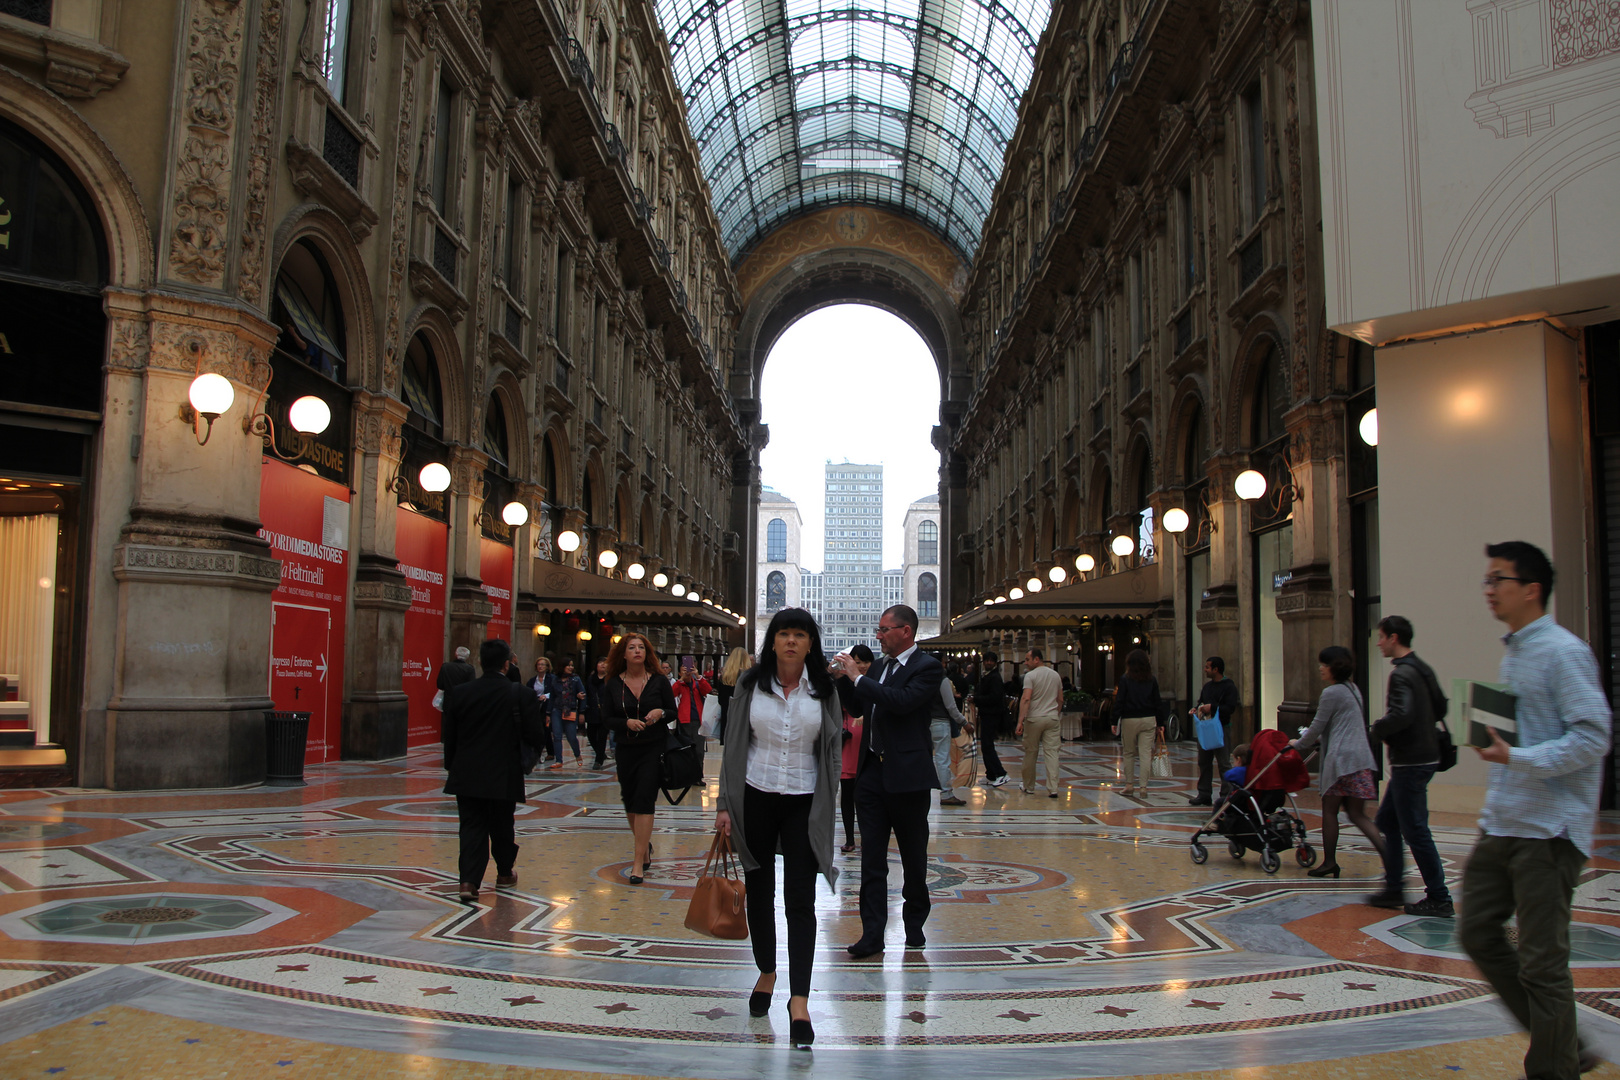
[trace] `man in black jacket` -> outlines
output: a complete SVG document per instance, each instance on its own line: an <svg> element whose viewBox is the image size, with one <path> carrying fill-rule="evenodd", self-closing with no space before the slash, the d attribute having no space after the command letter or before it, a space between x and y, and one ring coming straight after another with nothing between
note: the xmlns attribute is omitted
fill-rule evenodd
<svg viewBox="0 0 1620 1080"><path fill-rule="evenodd" d="M1403 616L1391 615L1379 621L1377 642L1380 652L1393 663L1386 694L1386 714L1372 725L1372 733L1387 745L1390 768L1385 793L1374 822L1384 837L1385 889L1367 898L1372 906L1400 909L1411 915L1453 917L1453 902L1428 824L1427 787L1438 767L1439 751L1437 724L1444 718L1448 704L1433 670L1412 651L1413 624ZM1426 887L1426 899L1416 904L1405 904L1403 888L1403 841L1410 850Z"/></svg>
<svg viewBox="0 0 1620 1080"><path fill-rule="evenodd" d="M999 669L999 658L995 652L986 650L981 657L983 673L973 691L973 700L976 707L978 733L981 745L981 755L984 763L986 783L993 787L1003 787L1008 781L1007 771L1001 762L995 743L1006 725L1008 714L1005 690Z"/></svg>
<svg viewBox="0 0 1620 1080"><path fill-rule="evenodd" d="M491 854L497 866L496 886L516 885L514 863L519 850L514 839L514 805L525 800L520 741L538 749L548 738L534 692L508 680L504 671L512 655L506 641L497 638L484 641L479 649L483 677L453 687L445 695L443 717L444 756L448 777L444 792L456 796L460 824L459 895L464 902L475 902Z"/></svg>
<svg viewBox="0 0 1620 1080"><path fill-rule="evenodd" d="M862 839L860 906L862 937L846 949L856 959L882 952L888 911L888 848L891 831L899 850L904 877L902 914L907 948L922 948L926 943L923 927L931 906L926 880L929 792L941 786L934 766L930 707L939 697L945 670L938 660L915 647L918 617L911 607L898 604L882 612L876 632L885 658L862 675L853 656L841 652L835 660L854 685L854 699L866 712L856 777L856 804Z"/></svg>
<svg viewBox="0 0 1620 1080"><path fill-rule="evenodd" d="M1200 746L1198 757L1198 777L1196 794L1188 800L1192 806L1211 806L1214 775L1223 776L1229 767L1230 726L1239 705L1239 698L1235 683L1226 675L1223 657L1211 656L1205 659L1203 670L1206 680L1193 713L1198 717L1218 717L1222 726L1223 743L1221 747L1206 750Z"/></svg>

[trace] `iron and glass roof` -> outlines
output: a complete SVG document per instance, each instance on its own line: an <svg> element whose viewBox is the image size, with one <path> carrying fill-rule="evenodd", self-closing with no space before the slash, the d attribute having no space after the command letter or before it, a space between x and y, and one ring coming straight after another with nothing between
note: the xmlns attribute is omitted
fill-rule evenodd
<svg viewBox="0 0 1620 1080"><path fill-rule="evenodd" d="M854 203L899 210L932 226L967 259L975 252L1007 145L1014 133L1020 100L1031 78L1036 45L1050 14L1050 0L656 0L657 14L664 29L727 247L735 260L783 220L818 207Z"/></svg>

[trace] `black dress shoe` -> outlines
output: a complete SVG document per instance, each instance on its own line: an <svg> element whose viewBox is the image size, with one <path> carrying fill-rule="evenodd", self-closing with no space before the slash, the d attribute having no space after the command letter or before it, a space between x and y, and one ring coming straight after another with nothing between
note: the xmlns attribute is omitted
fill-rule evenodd
<svg viewBox="0 0 1620 1080"><path fill-rule="evenodd" d="M756 990L751 992L748 1004L749 1016L754 1017L763 1017L769 1013L772 992L765 992Z"/></svg>
<svg viewBox="0 0 1620 1080"><path fill-rule="evenodd" d="M790 1023L790 1041L795 1048L802 1047L807 1047L814 1043L815 1034L810 1020L792 1019Z"/></svg>
<svg viewBox="0 0 1620 1080"><path fill-rule="evenodd" d="M908 931L905 938L905 944L907 949L920 949L926 947L926 937L924 933L920 931Z"/></svg>
<svg viewBox="0 0 1620 1080"><path fill-rule="evenodd" d="M848 954L855 959L861 959L884 952L884 944L880 941L872 941L864 938L846 947Z"/></svg>

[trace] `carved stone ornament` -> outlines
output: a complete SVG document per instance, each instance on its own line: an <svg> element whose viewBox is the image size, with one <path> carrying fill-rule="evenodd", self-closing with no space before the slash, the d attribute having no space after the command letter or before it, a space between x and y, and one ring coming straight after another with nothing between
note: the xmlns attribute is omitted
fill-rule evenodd
<svg viewBox="0 0 1620 1080"><path fill-rule="evenodd" d="M201 0L194 4L185 62L186 107L174 185L174 223L168 260L172 274L200 285L217 287L224 282L230 210L232 131L239 87L244 7L236 0Z"/></svg>
<svg viewBox="0 0 1620 1080"><path fill-rule="evenodd" d="M256 305L260 303L265 282L266 209L268 204L271 172L274 161L272 145L278 110L283 0L262 0L259 30L247 186L242 234L238 294L246 302Z"/></svg>
<svg viewBox="0 0 1620 1080"><path fill-rule="evenodd" d="M400 354L405 345L400 340L400 322L403 293L408 267L408 232L410 217L410 184L412 173L412 123L416 64L407 56L402 69L399 109L396 125L395 175L390 210L389 257L385 304L385 329L383 343L383 390L390 393L400 382Z"/></svg>

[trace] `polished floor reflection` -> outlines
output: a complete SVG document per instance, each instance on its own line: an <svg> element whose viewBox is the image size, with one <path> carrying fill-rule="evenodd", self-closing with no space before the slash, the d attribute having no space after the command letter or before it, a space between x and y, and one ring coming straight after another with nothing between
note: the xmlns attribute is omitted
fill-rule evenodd
<svg viewBox="0 0 1620 1080"><path fill-rule="evenodd" d="M784 995L770 1017L749 1019L745 1001L754 974L747 944L700 939L682 924L713 820L708 797L658 811L655 861L643 885L627 884L629 843L611 774L579 771L537 773L519 818L518 886L485 891L475 907L456 901L455 813L433 751L388 765L350 763L311 769L307 788L140 794L63 790L0 791L0 1077L333 1075L432 1077L611 1075L718 1077L987 1075L1000 1078L1109 1076L1518 1077L1524 1043L1455 945L1451 923L1362 906L1379 866L1359 838L1340 854L1343 879L1309 879L1291 857L1274 876L1217 846L1202 866L1188 858L1187 838L1204 818L1188 805L1193 755L1176 747L1175 774L1134 799L1119 794L1117 745L1066 743L1061 797L976 786L966 808L937 810L929 863L934 905L926 950L904 950L896 918L885 954L852 962L840 947L858 936L853 860L836 893L821 885L814 1052L789 1050ZM1620 819L1604 816L1599 852L1580 884L1574 946L1583 1025L1611 1057L1620 1051ZM1458 875L1474 833L1468 817L1436 815L1437 838L1450 875ZM1315 841L1315 800L1300 802Z"/></svg>

